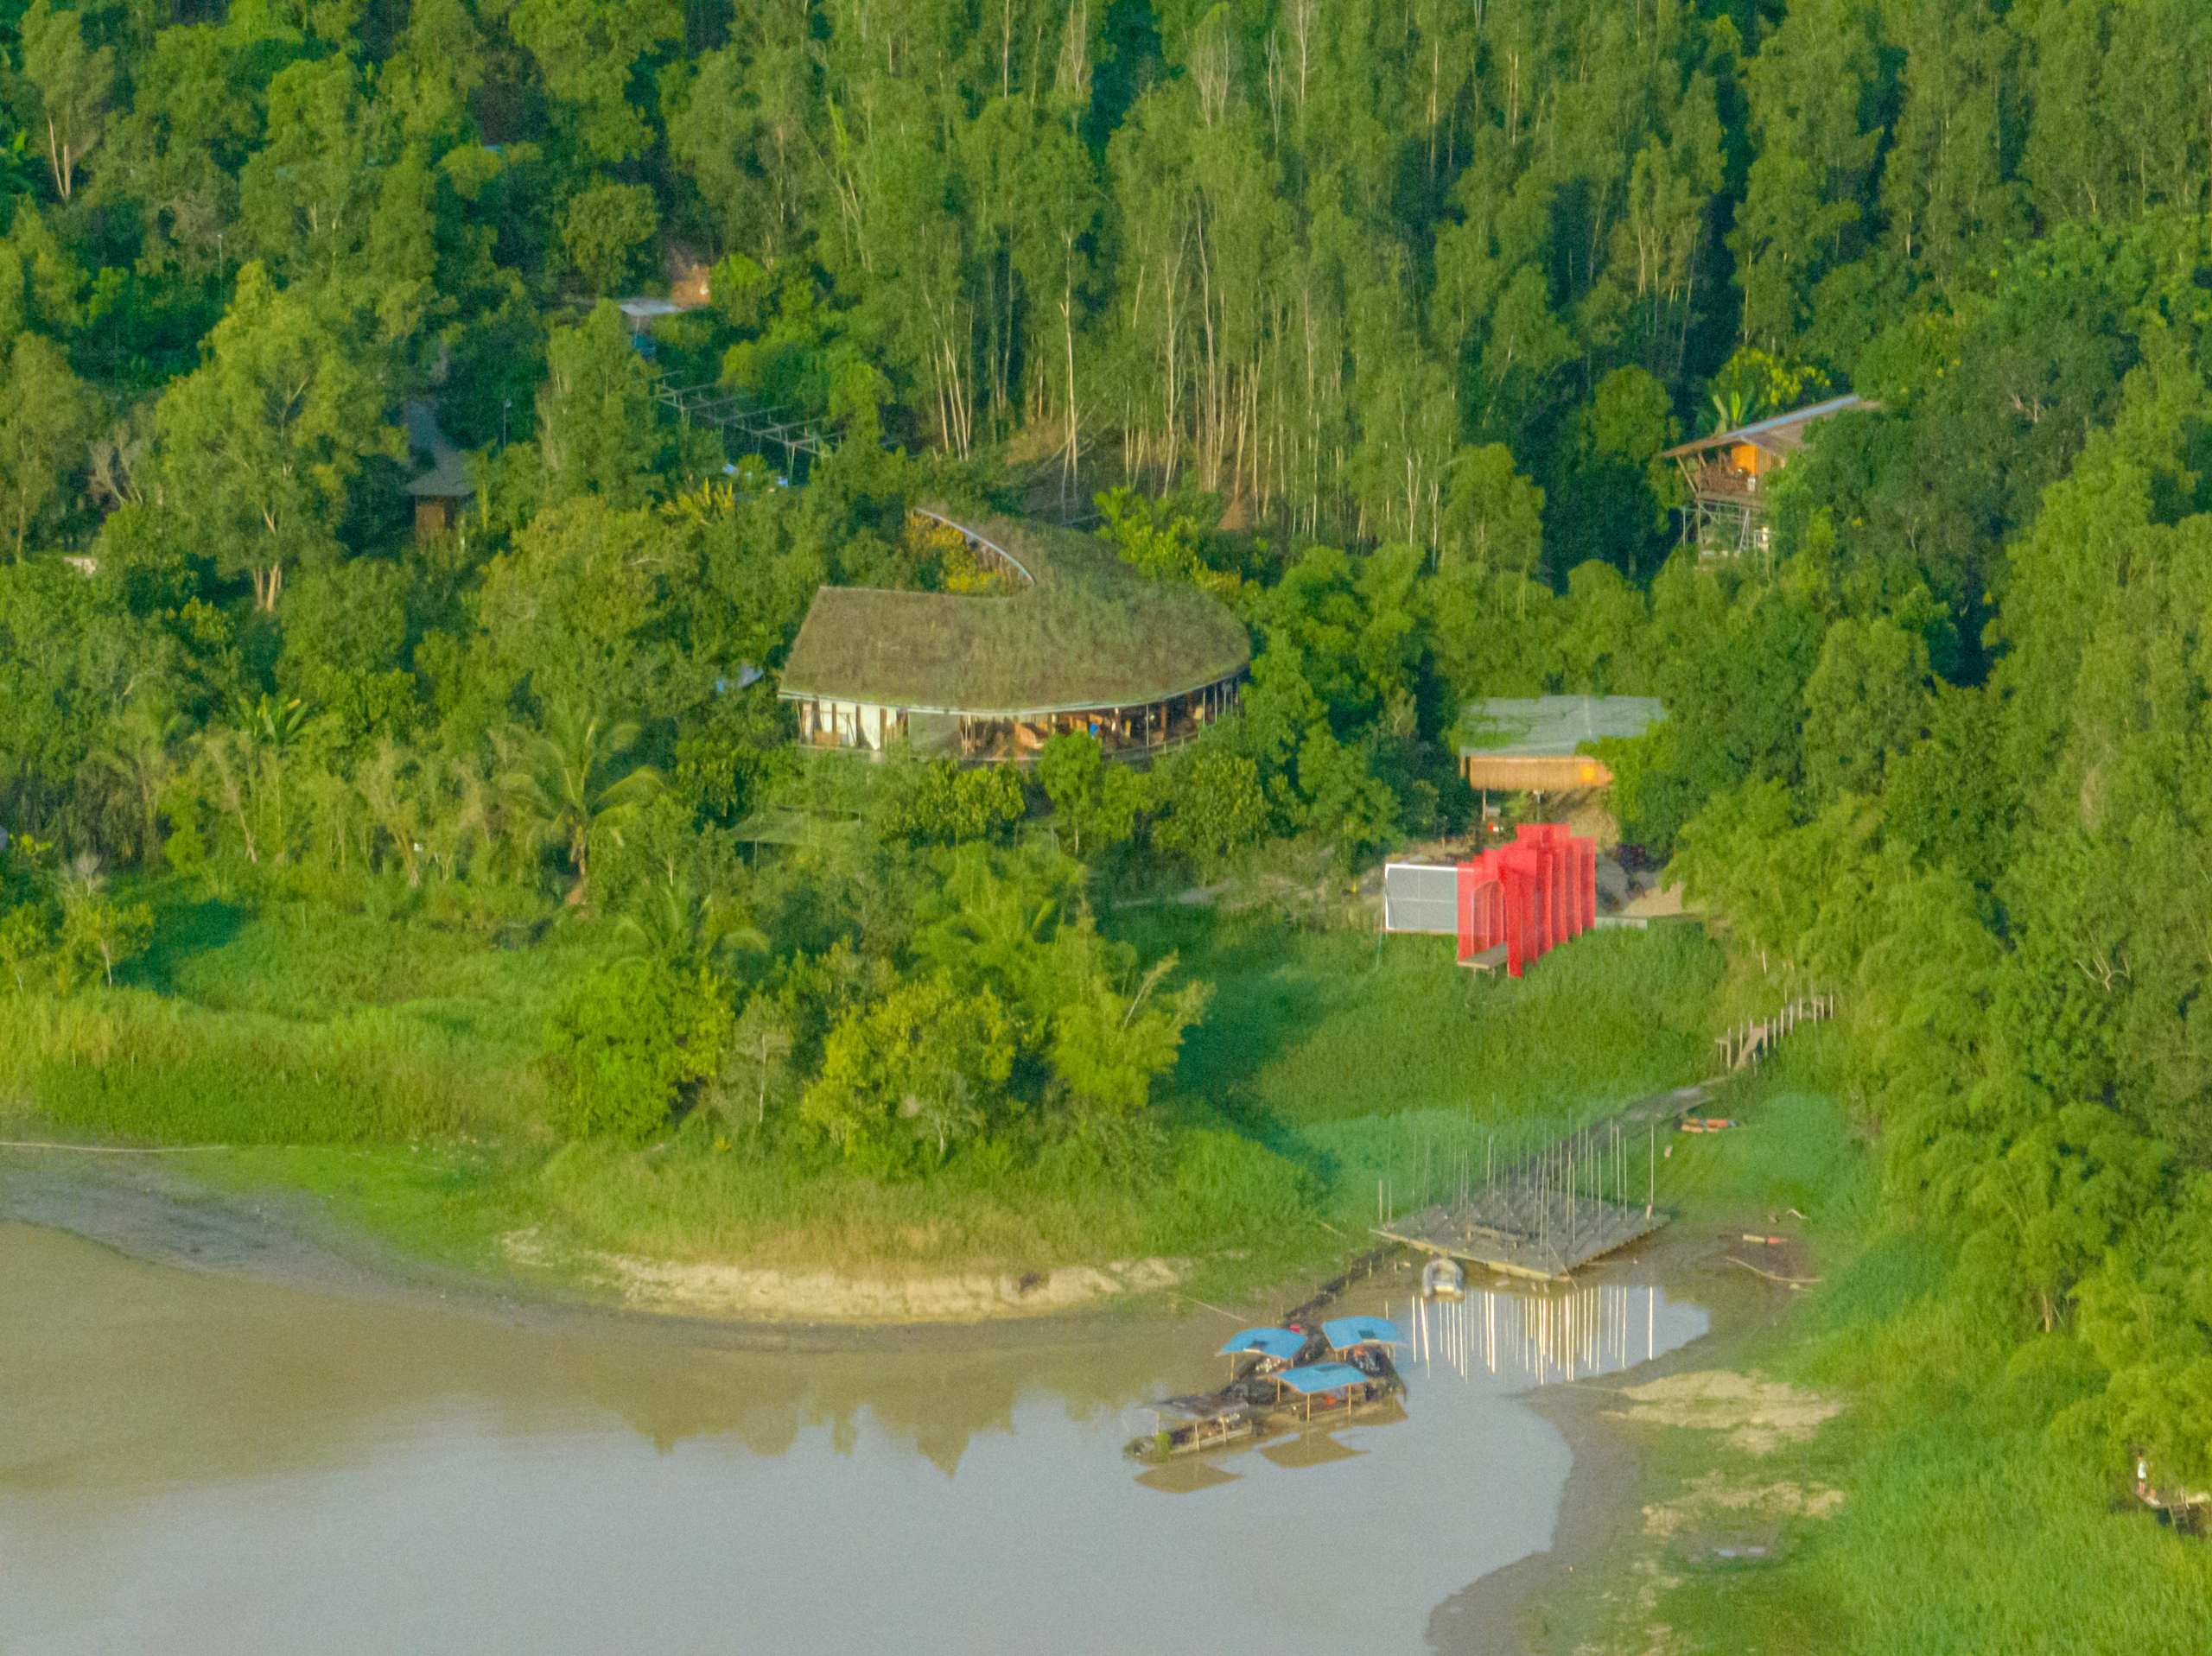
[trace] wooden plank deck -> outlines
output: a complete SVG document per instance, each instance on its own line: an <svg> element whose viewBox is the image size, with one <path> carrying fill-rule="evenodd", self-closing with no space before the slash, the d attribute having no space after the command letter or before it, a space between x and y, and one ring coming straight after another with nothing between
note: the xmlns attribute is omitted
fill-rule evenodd
<svg viewBox="0 0 2212 1656"><path fill-rule="evenodd" d="M1660 1228L1671 1216L1658 1209L1623 1207L1590 1198L1541 1200L1533 1186L1493 1186L1461 1201L1435 1205L1379 1228L1378 1234L1420 1251L1446 1255L1507 1274L1542 1278L1559 1278Z"/></svg>
<svg viewBox="0 0 2212 1656"><path fill-rule="evenodd" d="M1500 1175L1463 1197L1432 1205L1377 1227L1375 1234L1415 1249L1475 1264L1502 1273L1548 1279L1561 1278L1659 1229L1672 1216L1649 1205L1630 1205L1570 1194L1544 1181L1541 1167L1556 1167L1564 1158L1594 1158L1616 1135L1655 1135L1705 1102L1712 1083L1700 1083L1648 1096L1560 1141L1530 1164Z"/></svg>

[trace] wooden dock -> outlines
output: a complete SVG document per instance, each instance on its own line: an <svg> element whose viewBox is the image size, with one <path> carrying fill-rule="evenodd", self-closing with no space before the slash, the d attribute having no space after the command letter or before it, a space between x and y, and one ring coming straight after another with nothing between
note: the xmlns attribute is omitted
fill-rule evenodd
<svg viewBox="0 0 2212 1656"><path fill-rule="evenodd" d="M1433 1206L1380 1228L1378 1234L1420 1251L1446 1255L1506 1274L1541 1278L1560 1278L1660 1228L1670 1215L1650 1207L1627 1208L1592 1198L1542 1197L1532 1185L1516 1188L1494 1185L1459 1201Z"/></svg>
<svg viewBox="0 0 2212 1656"><path fill-rule="evenodd" d="M1562 1139L1522 1165L1503 1172L1458 1198L1430 1206L1378 1226L1376 1234L1416 1250L1450 1257L1506 1274L1558 1279L1659 1229L1671 1217L1648 1201L1640 1203L1586 1193L1590 1183L1624 1196L1628 1182L1618 1158L1623 1146L1647 1138L1655 1155L1658 1136L1706 1101L1712 1082L1655 1094Z"/></svg>
<svg viewBox="0 0 2212 1656"><path fill-rule="evenodd" d="M1835 1017L1836 998L1825 993L1802 995L1766 1020L1746 1023L1716 1039L1724 1073L1713 1080L1655 1094L1557 1141L1517 1166L1493 1173L1459 1196L1398 1217L1387 1215L1374 1233L1393 1242L1516 1276L1558 1279L1661 1228L1671 1217L1654 1206L1657 1139L1672 1133L1682 1117L1706 1107L1713 1090L1764 1057L1796 1026ZM1638 1139L1647 1143L1650 1168L1643 1203L1636 1202L1627 1153Z"/></svg>

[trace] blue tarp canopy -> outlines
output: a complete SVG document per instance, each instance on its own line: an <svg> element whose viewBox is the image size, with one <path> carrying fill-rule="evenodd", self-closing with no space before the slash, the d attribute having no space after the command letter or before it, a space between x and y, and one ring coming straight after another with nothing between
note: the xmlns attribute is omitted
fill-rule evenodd
<svg viewBox="0 0 2212 1656"><path fill-rule="evenodd" d="M1324 1323L1324 1336L1332 1349L1343 1350L1362 1343L1404 1344L1399 1327L1390 1320L1376 1317L1362 1316L1333 1320Z"/></svg>
<svg viewBox="0 0 2212 1656"><path fill-rule="evenodd" d="M1217 1355L1231 1355L1254 1351L1287 1362L1294 1360L1306 1343L1306 1336L1281 1328L1257 1328L1242 1331L1224 1345Z"/></svg>
<svg viewBox="0 0 2212 1656"><path fill-rule="evenodd" d="M1371 1378L1349 1364L1330 1362L1315 1364L1287 1370L1274 1377L1304 1395L1343 1390L1349 1386L1368 1384Z"/></svg>

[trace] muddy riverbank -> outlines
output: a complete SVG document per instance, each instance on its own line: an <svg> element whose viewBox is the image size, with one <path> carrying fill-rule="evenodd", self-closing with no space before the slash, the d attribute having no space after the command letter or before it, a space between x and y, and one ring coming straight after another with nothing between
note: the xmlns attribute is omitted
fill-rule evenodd
<svg viewBox="0 0 2212 1656"><path fill-rule="evenodd" d="M1726 1217L1701 1213L1694 1221L1674 1223L1586 1276L1592 1283L1612 1278L1659 1282L1669 1293L1703 1306L1711 1322L1705 1337L1652 1358L1618 1375L1551 1384L1526 1394L1525 1405L1559 1431L1573 1455L1552 1545L1473 1583L1435 1608L1427 1628L1427 1643L1444 1656L1519 1656L1531 1649L1575 1648L1573 1638L1555 1643L1567 1629L1596 1625L1606 1612L1592 1601L1629 1590L1629 1578L1618 1564L1646 1517L1638 1501L1646 1486L1632 1389L1710 1371L1753 1329L1777 1321L1789 1296L1730 1263L1731 1238L1742 1231Z"/></svg>
<svg viewBox="0 0 2212 1656"><path fill-rule="evenodd" d="M472 1268L423 1259L384 1244L312 1195L276 1187L236 1192L212 1185L200 1164L208 1154L118 1153L62 1147L0 1149L0 1219L60 1228L154 1263L241 1275L257 1281L361 1299L425 1300L505 1317L599 1317L632 1311L651 1320L730 1325L765 1337L837 1327L913 1329L1095 1311L1175 1285L1188 1262L1147 1257L1024 1274L962 1272L867 1279L828 1270L778 1271L648 1259L565 1247L528 1230L502 1237L498 1259Z"/></svg>

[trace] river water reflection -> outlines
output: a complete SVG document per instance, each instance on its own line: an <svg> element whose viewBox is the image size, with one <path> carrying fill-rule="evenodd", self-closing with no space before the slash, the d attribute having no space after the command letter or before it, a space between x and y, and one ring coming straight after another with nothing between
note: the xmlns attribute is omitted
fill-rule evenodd
<svg viewBox="0 0 2212 1656"><path fill-rule="evenodd" d="M1513 1398L1537 1380L1608 1372L1696 1338L1706 1314L1641 1285L1605 1285L1547 1297L1476 1293L1450 1307L1373 1294L1345 1302L1413 1324L1403 1415L1146 1475L1119 1456L1151 1397L1214 1384L1220 1319L1117 1319L775 1352L642 1335L520 1328L419 1306L366 1304L146 1264L59 1232L0 1224L0 1648L10 1651L957 1651L1419 1650L1432 1608L1478 1577L1548 1545L1570 1456L1556 1431Z"/></svg>

